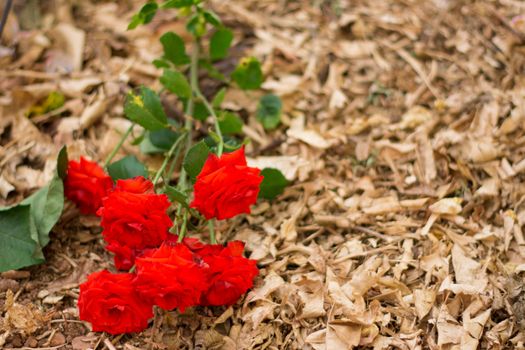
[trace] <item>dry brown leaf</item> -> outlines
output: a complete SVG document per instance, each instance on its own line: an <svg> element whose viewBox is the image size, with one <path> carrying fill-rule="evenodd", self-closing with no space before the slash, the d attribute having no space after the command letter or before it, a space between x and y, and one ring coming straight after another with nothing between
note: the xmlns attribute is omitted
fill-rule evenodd
<svg viewBox="0 0 525 350"><path fill-rule="evenodd" d="M14 295L11 290L8 290L6 294L5 307L5 315L1 326L4 331L19 332L23 334L28 335L35 333L40 328L44 326L52 317L52 313L44 314L32 304L22 305L14 301Z"/></svg>

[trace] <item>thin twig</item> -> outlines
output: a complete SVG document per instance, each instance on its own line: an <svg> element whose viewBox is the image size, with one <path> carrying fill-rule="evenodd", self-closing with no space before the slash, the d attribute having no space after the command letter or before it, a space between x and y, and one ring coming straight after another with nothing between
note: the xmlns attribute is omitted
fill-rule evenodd
<svg viewBox="0 0 525 350"><path fill-rule="evenodd" d="M4 28L7 22L7 19L12 6L12 0L7 0L5 4L4 8L0 22L0 39L1 39Z"/></svg>
<svg viewBox="0 0 525 350"><path fill-rule="evenodd" d="M378 248L369 250L364 252L346 255L333 261L334 264L338 264L345 261L355 258L367 256L386 251L390 250L394 250L398 249L396 246L392 245L389 245Z"/></svg>

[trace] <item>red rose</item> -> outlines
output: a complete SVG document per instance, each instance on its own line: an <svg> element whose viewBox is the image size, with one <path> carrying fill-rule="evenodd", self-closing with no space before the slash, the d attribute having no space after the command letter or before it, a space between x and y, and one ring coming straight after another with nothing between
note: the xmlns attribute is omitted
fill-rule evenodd
<svg viewBox="0 0 525 350"><path fill-rule="evenodd" d="M135 293L132 283L134 275L129 273L117 274L112 274L106 270L90 274L88 280L80 285L80 295L78 300L79 316L81 320L87 321L92 324L93 331L103 331L113 334L136 332L140 332L146 328L148 324L148 319L153 316L152 309L152 305L147 303Z"/></svg>
<svg viewBox="0 0 525 350"><path fill-rule="evenodd" d="M208 219L215 218L221 220L230 218L242 213L250 213L250 206L256 202L259 191L259 186L263 179L259 169L248 167L245 156L244 147L238 150L228 154L224 154L219 158L214 154L210 154L197 178L194 188L194 198L190 206L196 209Z"/></svg>
<svg viewBox="0 0 525 350"><path fill-rule="evenodd" d="M219 245L205 245L194 239L185 239L184 243L199 256L200 256L207 266L208 287L201 297L201 305L213 305L217 306L224 305L232 305L249 289L253 287L253 281L259 272L257 268L255 260L248 259L243 257L244 244L239 241L233 241L228 243L226 247Z"/></svg>
<svg viewBox="0 0 525 350"><path fill-rule="evenodd" d="M136 257L141 255L144 251L141 249L133 249L126 246L121 245L116 242L112 242L105 247L108 251L114 253L114 263L117 270L124 271L129 271L133 267Z"/></svg>
<svg viewBox="0 0 525 350"><path fill-rule="evenodd" d="M142 257L137 257L135 261L136 271L136 278L134 283L139 294L148 300L166 310L171 310L178 307L182 313L185 308L193 306L198 304L201 297L202 292L207 289L206 275L201 261L183 244L175 244L167 242L157 249L146 252Z"/></svg>
<svg viewBox="0 0 525 350"><path fill-rule="evenodd" d="M80 162L74 161L69 161L68 165L67 174L65 181L65 196L78 206L82 214L95 214L102 204L102 200L113 186L112 180L97 163L88 161L81 156Z"/></svg>
<svg viewBox="0 0 525 350"><path fill-rule="evenodd" d="M133 179L123 180L118 180L114 191L109 194L103 201L103 205L97 213L101 218L102 233L105 240L110 244L116 244L136 250L158 247L167 237L169 229L173 224L166 212L170 205L168 198L165 194L160 195L153 193L153 184L141 176Z"/></svg>
<svg viewBox="0 0 525 350"><path fill-rule="evenodd" d="M149 180L141 176L130 179L122 180L118 180L115 189L127 192L141 194L150 193L150 194L154 193L154 187L153 183Z"/></svg>

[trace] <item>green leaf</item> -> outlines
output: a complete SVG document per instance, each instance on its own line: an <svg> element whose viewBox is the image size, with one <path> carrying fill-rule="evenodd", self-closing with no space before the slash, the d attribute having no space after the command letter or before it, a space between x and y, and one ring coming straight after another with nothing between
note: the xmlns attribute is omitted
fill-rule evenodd
<svg viewBox="0 0 525 350"><path fill-rule="evenodd" d="M166 68L171 68L171 66L169 62L163 58L159 59L157 59L153 60L152 64L157 68L161 69Z"/></svg>
<svg viewBox="0 0 525 350"><path fill-rule="evenodd" d="M147 132L147 133L140 144L139 148L140 148L141 153L148 154L160 154L165 153L165 149L160 148L153 145L149 136L149 132Z"/></svg>
<svg viewBox="0 0 525 350"><path fill-rule="evenodd" d="M194 108L193 117L198 120L203 121L210 115L209 112L204 103L200 102L195 102L194 104Z"/></svg>
<svg viewBox="0 0 525 350"><path fill-rule="evenodd" d="M202 12L201 12L194 14L188 21L186 27L187 31L196 37L202 37L206 32L206 20L203 15Z"/></svg>
<svg viewBox="0 0 525 350"><path fill-rule="evenodd" d="M144 25L145 24L150 23L156 14L158 6L155 2L149 2L143 6L139 12L133 16L129 25L127 29L129 30L134 29L140 25Z"/></svg>
<svg viewBox="0 0 525 350"><path fill-rule="evenodd" d="M167 32L160 37L161 43L164 49L164 58L170 61L176 65L181 65L186 64L190 62L190 58L185 51L185 45L183 39L179 36L173 32Z"/></svg>
<svg viewBox="0 0 525 350"><path fill-rule="evenodd" d="M281 119L282 105L281 99L277 96L272 94L267 94L269 95L262 96L260 100L258 105L256 114L257 118L264 128L268 130L275 129L279 124Z"/></svg>
<svg viewBox="0 0 525 350"><path fill-rule="evenodd" d="M146 168L144 164L139 161L135 156L129 155L117 161L112 163L108 166L108 170L109 174L114 181L121 179L127 179L132 178L138 176L142 176L146 177L148 173Z"/></svg>
<svg viewBox="0 0 525 350"><path fill-rule="evenodd" d="M260 186L259 198L263 198L271 200L283 192L285 187L288 185L288 182L282 173L278 169L272 168L265 168L261 171L261 175L265 177L264 178Z"/></svg>
<svg viewBox="0 0 525 350"><path fill-rule="evenodd" d="M148 88L142 87L138 96L130 92L126 99L124 110L126 116L131 120L142 126L148 130L159 130L165 128L167 125L167 118L164 112L159 96L154 92Z"/></svg>
<svg viewBox="0 0 525 350"><path fill-rule="evenodd" d="M165 191L166 194L172 202L177 202L181 204L186 208L189 209L188 198L188 196L174 187L170 186L166 186Z"/></svg>
<svg viewBox="0 0 525 350"><path fill-rule="evenodd" d="M183 98L190 98L192 94L191 87L186 78L183 74L177 71L165 69L163 75L160 79L160 81L170 92L175 93L178 97Z"/></svg>
<svg viewBox="0 0 525 350"><path fill-rule="evenodd" d="M228 52L230 47L233 40L233 33L230 29L224 28L220 28L213 34L210 40L210 45L209 49L210 53L210 59L215 60L222 59L228 56Z"/></svg>
<svg viewBox="0 0 525 350"><path fill-rule="evenodd" d="M156 147L163 150L168 151L176 141L179 138L180 134L172 130L168 129L159 130L150 132L148 136L152 144Z"/></svg>
<svg viewBox="0 0 525 350"><path fill-rule="evenodd" d="M227 83L227 80L225 76L213 65L209 59L200 59L198 65L199 63L199 68L205 69L208 74L210 78L217 80L221 82Z"/></svg>
<svg viewBox="0 0 525 350"><path fill-rule="evenodd" d="M218 116L219 126L222 133L226 135L231 134L238 134L242 132L243 122L241 118L235 113L227 111L221 111Z"/></svg>
<svg viewBox="0 0 525 350"><path fill-rule="evenodd" d="M231 76L232 78L242 90L252 90L260 88L263 81L263 76L260 62L256 58L252 57L246 57L241 60L239 64L234 71Z"/></svg>
<svg viewBox="0 0 525 350"><path fill-rule="evenodd" d="M56 166L57 175L63 180L64 180L67 174L68 160L68 155L66 146L63 146L61 150L59 152L57 159L57 168Z"/></svg>
<svg viewBox="0 0 525 350"><path fill-rule="evenodd" d="M211 102L213 108L215 109L219 109L225 97L226 92L226 88L223 87L218 91Z"/></svg>
<svg viewBox="0 0 525 350"><path fill-rule="evenodd" d="M170 8L181 8L190 6L194 4L194 1L192 0L169 0L167 1L161 5L161 8L169 9Z"/></svg>
<svg viewBox="0 0 525 350"><path fill-rule="evenodd" d="M14 269L18 269L28 266L38 264L44 261L40 245L36 239L38 236L34 222L31 213L31 205L16 205L18 206L0 210L0 272Z"/></svg>
<svg viewBox="0 0 525 350"><path fill-rule="evenodd" d="M132 140L131 139L131 144L135 146L141 144L143 141L145 137L148 132L147 130L143 130L140 135L136 137Z"/></svg>
<svg viewBox="0 0 525 350"><path fill-rule="evenodd" d="M221 25L221 21L218 15L214 12L210 10L206 10L208 11L204 11L203 14L205 21L216 27L220 26Z"/></svg>
<svg viewBox="0 0 525 350"><path fill-rule="evenodd" d="M52 178L49 184L45 186L20 203L23 205L29 204L30 206L31 215L35 224L38 236L38 242L41 247L45 247L49 242L49 233L54 226L58 221L61 215L64 204L64 188L62 179L57 175Z"/></svg>
<svg viewBox="0 0 525 350"><path fill-rule="evenodd" d="M204 141L200 141L200 142L192 146L188 151L183 162L183 166L190 178L194 180L200 172L210 152L210 150Z"/></svg>

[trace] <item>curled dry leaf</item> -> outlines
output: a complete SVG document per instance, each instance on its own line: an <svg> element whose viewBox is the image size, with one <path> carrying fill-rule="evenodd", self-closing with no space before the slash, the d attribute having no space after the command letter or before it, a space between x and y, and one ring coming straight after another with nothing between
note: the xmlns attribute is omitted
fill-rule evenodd
<svg viewBox="0 0 525 350"><path fill-rule="evenodd" d="M460 213L462 209L461 205L462 199L457 197L452 198L446 198L442 199L435 203L429 206L430 211L435 214L446 215L455 215Z"/></svg>
<svg viewBox="0 0 525 350"><path fill-rule="evenodd" d="M32 334L45 325L52 317L52 313L44 313L38 309L32 304L23 305L15 302L13 292L8 290L6 294L5 305L5 314L2 325L2 329L5 331L15 332L19 332L25 335L29 335Z"/></svg>

